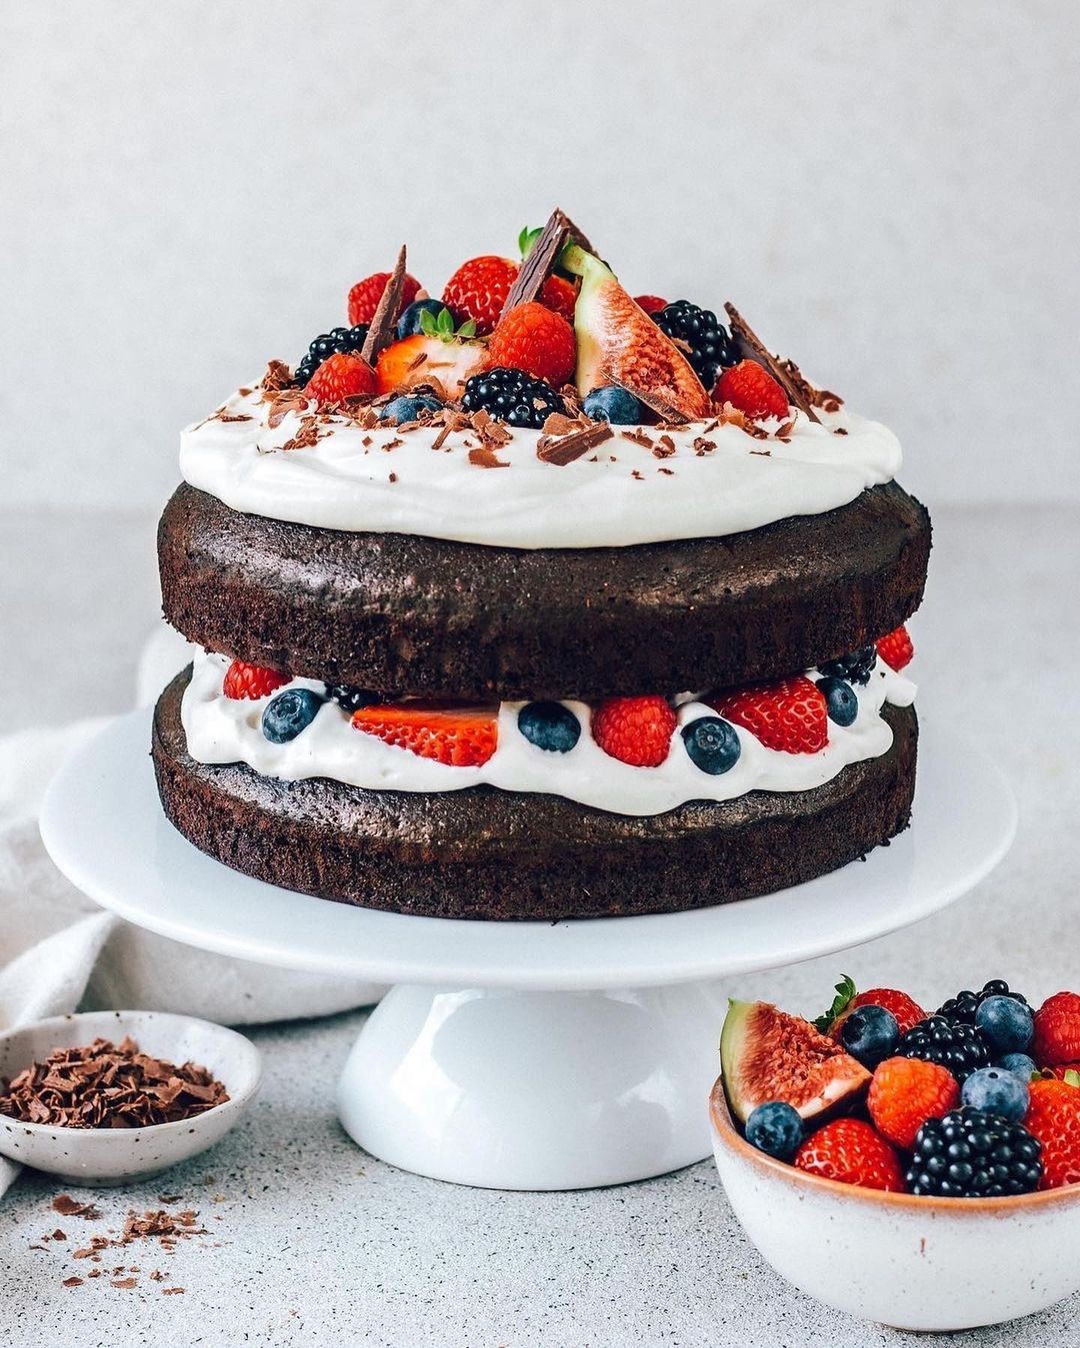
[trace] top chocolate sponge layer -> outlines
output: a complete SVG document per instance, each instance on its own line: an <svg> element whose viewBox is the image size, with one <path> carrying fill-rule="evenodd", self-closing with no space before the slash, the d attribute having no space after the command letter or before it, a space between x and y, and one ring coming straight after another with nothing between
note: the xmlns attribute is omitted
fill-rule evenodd
<svg viewBox="0 0 1080 1348"><path fill-rule="evenodd" d="M236 512L208 494L182 484L166 506L157 534L164 614L187 638L214 651L300 675L367 687L382 693L469 698L597 698L613 695L705 689L782 676L843 654L897 627L917 608L923 594L931 535L928 511L895 483L869 488L847 506L820 515L792 518L732 536L615 548L518 550L400 535L325 530Z"/></svg>

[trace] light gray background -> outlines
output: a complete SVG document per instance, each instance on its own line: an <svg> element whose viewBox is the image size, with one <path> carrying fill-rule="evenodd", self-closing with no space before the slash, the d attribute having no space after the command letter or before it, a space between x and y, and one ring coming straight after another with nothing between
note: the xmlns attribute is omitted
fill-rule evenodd
<svg viewBox="0 0 1080 1348"><path fill-rule="evenodd" d="M6 7L0 39L0 340L0 445L5 503L152 508L175 481L176 432L274 355L296 359L314 334L342 321L349 283L388 264L407 239L414 271L434 292L465 256L512 250L518 229L561 203L593 237L630 287L717 305L731 297L765 337L857 406L895 425L908 448L906 483L931 503L1080 498L1071 412L1080 400L1076 334L1080 297L1075 255L1080 153L1080 7L1070 3L818 3L701 2L397 3L126 4L103 1Z"/></svg>

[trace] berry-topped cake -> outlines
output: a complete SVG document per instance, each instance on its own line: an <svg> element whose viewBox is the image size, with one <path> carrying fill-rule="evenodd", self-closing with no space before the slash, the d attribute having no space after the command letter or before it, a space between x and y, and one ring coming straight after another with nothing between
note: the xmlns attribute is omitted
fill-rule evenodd
<svg viewBox="0 0 1080 1348"><path fill-rule="evenodd" d="M166 816L198 847L246 874L329 899L416 914L494 919L547 919L676 911L747 898L804 881L852 861L907 827L915 779L917 732L906 622L921 601L931 539L927 511L895 483L901 449L886 427L858 416L765 347L735 307L630 295L575 224L557 210L542 230L522 232L520 262L493 255L466 260L435 299L407 271L404 247L394 268L353 285L345 325L316 338L295 368L279 360L181 437L182 484L160 521L159 554L165 617L205 652L161 694L152 751Z"/></svg>

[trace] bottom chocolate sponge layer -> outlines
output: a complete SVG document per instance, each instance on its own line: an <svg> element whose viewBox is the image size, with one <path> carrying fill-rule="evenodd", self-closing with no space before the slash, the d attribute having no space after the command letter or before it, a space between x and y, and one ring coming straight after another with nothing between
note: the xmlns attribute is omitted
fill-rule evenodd
<svg viewBox="0 0 1080 1348"><path fill-rule="evenodd" d="M915 778L918 730L915 710L886 706L883 713L895 733L892 748L882 757L852 765L821 787L798 793L755 793L727 802L690 802L662 815L642 819L603 812L554 796L508 793L487 787L433 794L370 791L319 778L293 782L264 777L242 764L202 765L189 756L180 717L186 671L166 688L155 709L152 755L166 817L196 846L237 871L298 891L357 905L427 916L506 920L615 916L695 909L768 893L832 871L886 842L908 825Z"/></svg>

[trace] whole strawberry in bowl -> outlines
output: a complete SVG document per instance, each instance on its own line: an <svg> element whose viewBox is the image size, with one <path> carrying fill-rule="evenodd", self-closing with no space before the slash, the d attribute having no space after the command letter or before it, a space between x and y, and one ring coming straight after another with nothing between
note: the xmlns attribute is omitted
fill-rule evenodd
<svg viewBox="0 0 1080 1348"><path fill-rule="evenodd" d="M1005 1055L968 1074L954 1051L985 1031L964 1019L988 994L961 994L960 1018L928 1017L910 1025L919 1003L899 989L875 988L864 999L846 978L832 1009L815 1023L763 1002L732 1002L721 1035L721 1074L709 1098L714 1154L724 1189L737 1217L765 1260L788 1281L834 1308L881 1323L922 1331L954 1330L1005 1321L1044 1309L1080 1289L1080 1073L1026 1070L1032 1059ZM1054 1051L1063 1053L1069 1042L1058 1000L1044 1019ZM922 1029L930 1019L958 1027L955 1044Z"/></svg>

